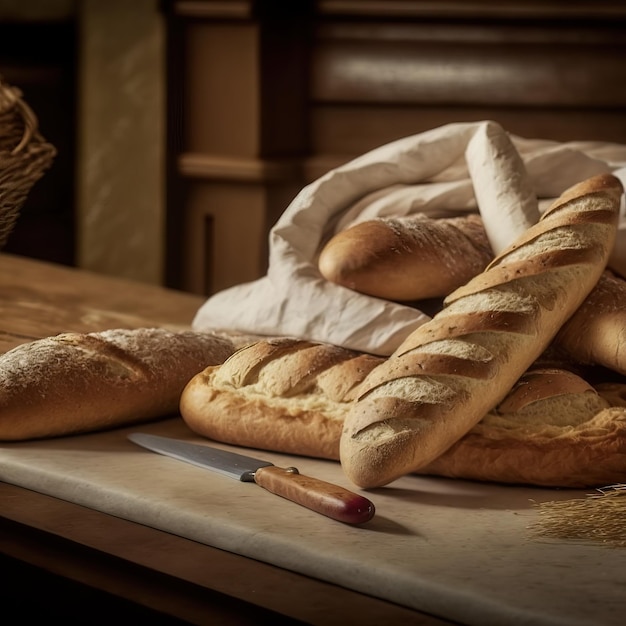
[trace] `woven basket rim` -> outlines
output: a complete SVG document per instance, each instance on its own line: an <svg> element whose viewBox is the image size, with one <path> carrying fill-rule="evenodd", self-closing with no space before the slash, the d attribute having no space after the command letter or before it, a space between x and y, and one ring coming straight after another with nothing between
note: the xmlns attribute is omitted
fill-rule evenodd
<svg viewBox="0 0 626 626"><path fill-rule="evenodd" d="M51 165L56 155L56 150L53 145L45 141L38 131L38 121L36 115L24 100L21 90L5 83L0 76L0 142L4 139L11 143L10 149L5 145L0 145L0 249L3 247L15 225L22 207L32 187L44 174Z"/></svg>

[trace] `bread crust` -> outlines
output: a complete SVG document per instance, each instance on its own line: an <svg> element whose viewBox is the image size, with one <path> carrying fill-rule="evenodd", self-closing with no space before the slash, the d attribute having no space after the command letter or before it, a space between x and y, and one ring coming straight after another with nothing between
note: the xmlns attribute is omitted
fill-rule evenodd
<svg viewBox="0 0 626 626"><path fill-rule="evenodd" d="M186 386L180 399L180 412L187 425L197 434L218 441L255 448L276 450L293 454L332 459L339 459L339 438L345 414L362 380L383 358L360 353L330 345L285 338L257 342L237 351L223 365L209 368L195 376Z"/></svg>
<svg viewBox="0 0 626 626"><path fill-rule="evenodd" d="M545 350L565 322L584 301L604 270L615 238L622 188L620 181L612 175L600 175L583 182L566 191L542 217L541 221L501 254L480 274L448 296L444 309L410 335L392 356L371 374L377 381L374 386L363 383L364 391L346 416L340 447L340 457L345 472L354 483L365 488L384 485L405 474L417 471L431 463L460 439L502 400L518 379ZM499 324L491 325L491 319L502 311L515 313L523 322L504 328ZM471 368L458 369L458 358L482 365L480 377L471 376ZM436 371L431 371L429 364L433 353L440 355ZM398 361L410 353L412 362L399 370Z"/></svg>
<svg viewBox="0 0 626 626"><path fill-rule="evenodd" d="M513 433L488 422L481 423L443 454L416 473L482 481L550 487L573 488L599 487L626 481L626 408L611 407L603 410L583 424L566 429L560 434L553 432Z"/></svg>
<svg viewBox="0 0 626 626"><path fill-rule="evenodd" d="M434 219L421 214L402 217L383 217L359 223L335 235L322 249L318 262L319 271L327 280L365 294L390 300L407 301L443 297L483 270L493 257L480 216L473 214L458 217Z"/></svg>
<svg viewBox="0 0 626 626"><path fill-rule="evenodd" d="M488 414L464 437L418 473L475 480L550 487L581 488L607 485L626 481L626 408L612 401L574 373L558 369L531 370L522 377L496 409Z"/></svg>
<svg viewBox="0 0 626 626"><path fill-rule="evenodd" d="M235 349L227 338L197 331L173 331L160 328L116 329L94 333L65 333L22 344L0 356L0 440L10 441L59 436L103 429L170 415L177 411L180 395L186 383L196 374L211 364L222 363Z"/></svg>
<svg viewBox="0 0 626 626"><path fill-rule="evenodd" d="M573 359L584 364L602 365L626 376L626 281L606 269L597 284L579 308L560 330L555 339L555 344Z"/></svg>

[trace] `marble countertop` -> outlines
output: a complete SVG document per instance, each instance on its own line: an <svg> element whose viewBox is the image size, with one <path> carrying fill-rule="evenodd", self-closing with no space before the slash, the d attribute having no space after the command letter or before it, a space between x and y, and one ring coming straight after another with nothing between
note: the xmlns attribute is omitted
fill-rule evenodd
<svg viewBox="0 0 626 626"><path fill-rule="evenodd" d="M543 538L532 530L537 524L538 503L586 496L584 492L501 486L411 475L367 494L377 507L374 519L360 526L346 526L265 491L252 483L242 483L204 469L146 451L127 440L127 435L138 430L199 441L180 418L175 417L138 427L44 441L0 444L0 480L8 482L193 540L468 625L621 625L626 607L626 551L611 546ZM282 466L295 465L300 471L354 490L337 463L234 448ZM228 450L233 447L211 444Z"/></svg>

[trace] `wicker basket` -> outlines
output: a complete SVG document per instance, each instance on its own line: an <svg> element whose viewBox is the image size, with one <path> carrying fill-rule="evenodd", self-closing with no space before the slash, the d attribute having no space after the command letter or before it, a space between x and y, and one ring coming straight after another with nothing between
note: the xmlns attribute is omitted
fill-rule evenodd
<svg viewBox="0 0 626 626"><path fill-rule="evenodd" d="M33 112L23 100L21 90L8 85L0 78L0 249L4 246L28 195L33 186L51 165L56 154L56 149L44 140L37 130L38 122Z"/></svg>

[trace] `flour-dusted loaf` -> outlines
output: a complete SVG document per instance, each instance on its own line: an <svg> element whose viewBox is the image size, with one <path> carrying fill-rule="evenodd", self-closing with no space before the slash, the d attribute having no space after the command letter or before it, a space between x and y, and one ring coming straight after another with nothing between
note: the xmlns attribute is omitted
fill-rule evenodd
<svg viewBox="0 0 626 626"><path fill-rule="evenodd" d="M621 182L612 175L601 175L583 182L566 191L545 213L539 223L529 229L481 273L447 297L444 308L430 321L416 329L388 359L372 371L361 385L361 394L346 416L340 449L341 462L346 474L355 484L366 488L384 485L405 474L417 471L432 462L460 439L503 399L515 383L548 346L565 322L583 302L602 274L614 242L622 190Z"/></svg>
<svg viewBox="0 0 626 626"><path fill-rule="evenodd" d="M360 382L383 358L360 353L327 344L304 341L286 337L259 342L239 350L222 365L208 368L194 377L184 389L180 403L180 413L189 427L201 436L231 444L323 458L339 459L339 438L345 414Z"/></svg>
<svg viewBox="0 0 626 626"><path fill-rule="evenodd" d="M160 328L114 329L90 334L66 333L22 344L0 356L0 440L20 440L57 436L102 429L169 415L176 412L183 388L193 376L208 366L221 363L234 352L234 347L228 339L196 331L173 331Z"/></svg>
<svg viewBox="0 0 626 626"><path fill-rule="evenodd" d="M322 249L318 262L319 271L327 280L365 294L391 300L406 301L443 297L483 270L492 259L493 255L480 216L476 214L450 218L432 219L422 213L401 217L382 217L362 222L336 234Z"/></svg>

